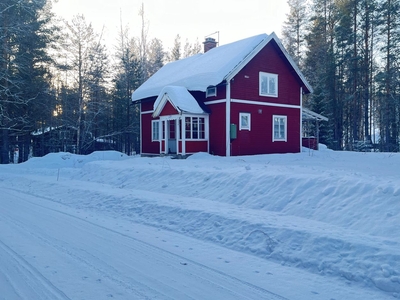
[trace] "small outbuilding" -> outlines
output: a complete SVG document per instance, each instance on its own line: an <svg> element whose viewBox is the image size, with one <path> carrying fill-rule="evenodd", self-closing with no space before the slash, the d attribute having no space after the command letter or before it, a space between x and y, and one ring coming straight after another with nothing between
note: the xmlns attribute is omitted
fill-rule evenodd
<svg viewBox="0 0 400 300"><path fill-rule="evenodd" d="M246 155L276 153L295 153L301 151L303 134L302 129L302 101L303 95L313 92L311 87L276 35L272 33L258 35L232 43L217 47L215 39L209 38L204 42L205 52L180 60L166 64L132 94L132 102L140 103L141 115L141 155L175 154L184 156L198 152L205 152L222 156Z"/></svg>

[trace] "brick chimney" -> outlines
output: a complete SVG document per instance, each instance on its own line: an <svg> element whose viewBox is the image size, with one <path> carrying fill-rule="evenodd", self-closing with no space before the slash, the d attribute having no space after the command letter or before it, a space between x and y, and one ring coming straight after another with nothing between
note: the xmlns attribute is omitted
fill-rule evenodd
<svg viewBox="0 0 400 300"><path fill-rule="evenodd" d="M207 37L203 43L204 45L204 53L205 53L213 48L215 48L217 45L217 43L215 39L210 37Z"/></svg>

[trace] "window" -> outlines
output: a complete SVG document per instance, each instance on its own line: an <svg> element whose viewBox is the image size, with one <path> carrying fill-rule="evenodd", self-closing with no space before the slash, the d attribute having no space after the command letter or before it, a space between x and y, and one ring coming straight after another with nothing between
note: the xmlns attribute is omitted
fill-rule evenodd
<svg viewBox="0 0 400 300"><path fill-rule="evenodd" d="M152 141L159 141L160 139L159 135L159 131L160 121L158 120L153 120L152 123Z"/></svg>
<svg viewBox="0 0 400 300"><path fill-rule="evenodd" d="M208 87L206 91L206 97L210 97L218 95L217 94L217 90L215 86L210 86L212 87Z"/></svg>
<svg viewBox="0 0 400 300"><path fill-rule="evenodd" d="M176 137L175 129L176 127L175 125L176 121L174 120L170 120L169 123L169 139L175 139Z"/></svg>
<svg viewBox="0 0 400 300"><path fill-rule="evenodd" d="M280 116L274 115L273 118L273 141L286 141L287 139L287 116Z"/></svg>
<svg viewBox="0 0 400 300"><path fill-rule="evenodd" d="M185 138L188 139L205 139L205 118L201 117L185 117Z"/></svg>
<svg viewBox="0 0 400 300"><path fill-rule="evenodd" d="M278 97L278 75L269 73L260 72L259 81L259 94L263 96Z"/></svg>
<svg viewBox="0 0 400 300"><path fill-rule="evenodd" d="M240 113L239 116L239 130L249 130L250 132L250 125L251 117L250 113Z"/></svg>

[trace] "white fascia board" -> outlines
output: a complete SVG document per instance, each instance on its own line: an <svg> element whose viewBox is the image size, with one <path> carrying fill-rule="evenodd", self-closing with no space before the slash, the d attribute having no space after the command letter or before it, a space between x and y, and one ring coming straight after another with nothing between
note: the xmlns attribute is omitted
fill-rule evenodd
<svg viewBox="0 0 400 300"><path fill-rule="evenodd" d="M247 65L250 61L252 59L259 53L264 46L268 44L271 39L271 35L267 35L265 39L258 44L240 63L226 75L224 79L228 82L229 82L239 73L241 69Z"/></svg>
<svg viewBox="0 0 400 300"><path fill-rule="evenodd" d="M178 111L178 109L177 109L172 101L169 101L169 97L168 97L167 93L164 93L161 99L158 103L157 107L154 108L153 117L154 118L158 117L165 106L167 102L168 100L174 108Z"/></svg>
<svg viewBox="0 0 400 300"><path fill-rule="evenodd" d="M272 40L272 38L273 38L291 65L295 70L298 75L304 84L310 92L311 93L313 93L313 89L306 79L302 72L300 70L297 65L287 51L283 46L280 40L274 32L270 35Z"/></svg>

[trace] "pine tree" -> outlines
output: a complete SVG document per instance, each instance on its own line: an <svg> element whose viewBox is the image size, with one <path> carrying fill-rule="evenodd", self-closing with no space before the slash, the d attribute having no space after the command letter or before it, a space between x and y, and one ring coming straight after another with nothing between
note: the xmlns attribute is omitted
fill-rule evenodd
<svg viewBox="0 0 400 300"><path fill-rule="evenodd" d="M181 57L181 38L179 34L177 34L177 36L175 38L173 47L169 56L169 61L175 61L180 59Z"/></svg>
<svg viewBox="0 0 400 300"><path fill-rule="evenodd" d="M309 18L307 11L307 0L287 0L290 10L289 14L287 15L287 19L284 23L282 34L283 36L283 43L286 49L291 56L298 65L301 65L304 57L305 43L305 37L307 33L306 25Z"/></svg>
<svg viewBox="0 0 400 300"><path fill-rule="evenodd" d="M120 34L118 38L118 43L116 57L116 63L114 68L115 72L113 76L113 82L112 113L110 126L111 130L108 136L112 137L116 144L116 150L124 152L130 155L134 151L138 152L140 143L139 139L140 135L140 110L138 105L131 105L131 96L133 91L141 85L143 73L142 62L139 46L135 39L130 37L127 29L123 30L121 26ZM151 64L149 69L151 71Z"/></svg>
<svg viewBox="0 0 400 300"><path fill-rule="evenodd" d="M314 111L323 115L327 116L329 120L328 124L321 123L319 130L321 136L320 141L325 144L334 149L340 149L341 145L341 136L337 126L337 120L340 119L338 105L336 101L336 67L334 53L334 49L335 41L334 36L335 32L334 28L335 20L335 8L332 1L322 0L314 0L313 7L313 15L311 19L311 24L308 35L306 36L307 48L304 70L306 75L314 89L314 93L305 101L305 105Z"/></svg>
<svg viewBox="0 0 400 300"><path fill-rule="evenodd" d="M149 51L148 60L149 58L148 65L148 77L152 76L155 72L156 72L164 65L165 55L165 54L161 40L154 38L151 42L149 47Z"/></svg>
<svg viewBox="0 0 400 300"><path fill-rule="evenodd" d="M398 54L400 50L400 0L387 0L380 3L379 12L381 17L379 31L381 35L381 51L384 59L383 63L383 67L378 75L378 89L379 117L380 139L381 149L385 151L399 151L399 137L400 115L400 93L399 89L400 77L398 66L400 62Z"/></svg>
<svg viewBox="0 0 400 300"><path fill-rule="evenodd" d="M16 137L24 135L29 142L29 133L40 119L37 115L33 115L34 108L40 106L43 112L49 112L49 102L52 96L49 85L50 79L48 67L51 61L46 51L46 47L51 41L54 29L49 26L52 17L49 5L46 0L28 1L4 0L0 4L0 105L1 155L0 159L1 163L9 163L10 136L12 136L14 145L21 147L21 141L17 141ZM20 157L26 159L28 150Z"/></svg>

